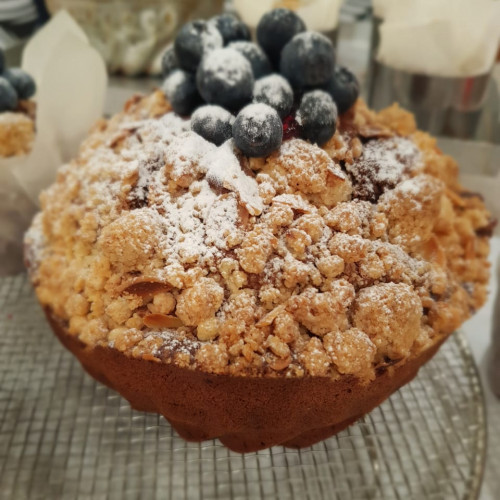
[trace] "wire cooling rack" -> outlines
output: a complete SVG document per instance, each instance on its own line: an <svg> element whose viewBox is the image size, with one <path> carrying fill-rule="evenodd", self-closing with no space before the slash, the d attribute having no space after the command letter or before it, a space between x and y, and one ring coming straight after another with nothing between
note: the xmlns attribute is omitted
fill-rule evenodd
<svg viewBox="0 0 500 500"><path fill-rule="evenodd" d="M417 378L356 424L334 437L306 449L294 450L279 447L243 455L231 452L215 441L189 444L176 435L164 419L156 415L133 411L125 400L84 373L77 361L59 345L46 323L25 275L0 279L0 499L147 499L191 500L264 498L269 499L476 499L481 483L485 452L485 422L482 391L473 360L463 336L457 332L441 349L432 361L422 368Z"/></svg>

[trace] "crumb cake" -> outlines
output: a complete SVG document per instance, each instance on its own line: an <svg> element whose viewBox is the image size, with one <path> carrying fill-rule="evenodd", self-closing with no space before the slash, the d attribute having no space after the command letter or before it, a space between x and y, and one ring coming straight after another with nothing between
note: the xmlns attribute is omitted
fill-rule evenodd
<svg viewBox="0 0 500 500"><path fill-rule="evenodd" d="M7 68L4 52L0 47L0 158L25 155L31 151L35 132L35 103L31 99L36 91L36 84L33 78L26 72L20 68Z"/></svg>
<svg viewBox="0 0 500 500"><path fill-rule="evenodd" d="M20 104L19 110L0 113L0 157L21 156L27 154L31 151L35 136L35 121L34 112L35 114L34 101L27 101Z"/></svg>
<svg viewBox="0 0 500 500"><path fill-rule="evenodd" d="M38 297L61 341L74 352L92 375L122 393L136 409L161 412L181 435L189 439L217 438L234 450L247 451L278 444L302 447L334 433L373 408L416 374L419 366L430 358L447 336L485 302L489 270L487 260L491 221L479 195L465 191L457 181L457 163L439 151L433 138L417 130L412 116L395 106L375 114L360 101L341 119L336 134L322 149L298 138L285 141L279 150L262 160L238 156L229 144L219 150L188 130L188 123L172 112L160 91L149 96L130 100L124 112L97 126L82 146L78 159L60 169L56 183L41 195L42 212L38 214L26 238L27 258Z"/></svg>
<svg viewBox="0 0 500 500"><path fill-rule="evenodd" d="M457 163L438 149L435 139L416 128L413 116L395 105L375 114L358 98L359 86L350 72L318 57L321 71L316 71L306 50L322 55L330 45L282 9L271 12L262 31L274 50L287 42L268 37L274 23L287 23L294 45L285 45L282 76L305 63L319 88L301 94L280 76L259 86L259 101L238 111L236 102L244 102L247 86L227 89L223 103L218 101L217 85L227 85L227 61L234 66L233 81L244 81L253 70L234 49L215 48L201 63L196 77L169 53L166 89L129 99L123 112L94 126L75 160L59 169L56 182L41 194L41 210L25 238L27 265L38 297L57 336L92 376L122 394L135 409L163 414L181 436L194 441L216 438L233 450L245 452L277 445L304 447L332 435L364 415L415 376L420 366L430 359L447 337L484 303L489 275L489 240L494 224L480 197L459 185ZM196 37L205 30L211 44L223 40L200 21L182 32L181 47L196 67L201 57ZM224 21L225 34L245 31L235 22ZM334 71L334 83L322 83ZM198 107L203 96L209 106Z"/></svg>

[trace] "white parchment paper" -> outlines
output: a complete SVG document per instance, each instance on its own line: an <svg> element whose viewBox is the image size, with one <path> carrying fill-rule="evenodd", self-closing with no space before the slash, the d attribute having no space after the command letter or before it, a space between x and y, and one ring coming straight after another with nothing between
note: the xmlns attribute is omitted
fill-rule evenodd
<svg viewBox="0 0 500 500"><path fill-rule="evenodd" d="M378 61L391 67L404 71L444 77L470 77L489 73L493 65L500 41L500 1L492 0L376 0L374 4L374 13L384 21L380 26L380 43L377 55Z"/></svg>
<svg viewBox="0 0 500 500"><path fill-rule="evenodd" d="M37 104L36 119L36 136L31 153L22 157L0 158L0 274L6 274L13 269L18 269L22 251L22 236L37 208L39 192L53 182L58 167L76 155L79 145L94 122L102 115L107 79L105 66L101 57L95 49L90 46L85 34L67 12L61 11L28 42L23 54L22 67L33 76L37 84L37 92L34 98Z"/></svg>

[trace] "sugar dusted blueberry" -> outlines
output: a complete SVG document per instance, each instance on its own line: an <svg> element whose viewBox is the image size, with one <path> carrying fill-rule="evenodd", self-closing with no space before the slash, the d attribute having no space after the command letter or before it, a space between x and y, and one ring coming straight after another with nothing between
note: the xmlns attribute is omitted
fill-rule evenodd
<svg viewBox="0 0 500 500"><path fill-rule="evenodd" d="M251 66L247 59L237 51L231 48L224 48L215 50L207 54L203 59L197 71L196 78L197 86L200 94L207 103L213 104L217 104L229 110L236 111L246 104L251 101L254 82Z"/></svg>
<svg viewBox="0 0 500 500"><path fill-rule="evenodd" d="M200 107L195 110L191 117L191 129L208 141L213 143L219 146L232 137L232 127L234 120L234 116L222 107L215 105L206 105Z"/></svg>
<svg viewBox="0 0 500 500"><path fill-rule="evenodd" d="M226 45L233 41L242 40L251 40L251 35L248 26L232 14L225 13L215 17L211 20L215 25L223 37L224 45Z"/></svg>
<svg viewBox="0 0 500 500"><path fill-rule="evenodd" d="M238 51L250 62L255 80L271 73L272 71L272 67L268 58L262 49L257 44L246 41L237 41L229 44L228 47Z"/></svg>
<svg viewBox="0 0 500 500"><path fill-rule="evenodd" d="M266 104L274 108L282 119L288 115L293 105L294 99L294 93L289 83L285 78L278 74L273 74L263 77L255 82L253 93L254 102L258 102Z"/></svg>
<svg viewBox="0 0 500 500"><path fill-rule="evenodd" d="M322 34L315 32L310 31L296 35L284 48L281 55L280 71L289 81L294 88L314 87L326 84L330 78L333 72L335 61L335 55L333 46L330 40Z"/></svg>
<svg viewBox="0 0 500 500"><path fill-rule="evenodd" d="M0 112L9 111L13 110L17 107L18 98L17 94L15 90L9 81L5 77L0 77Z"/></svg>
<svg viewBox="0 0 500 500"><path fill-rule="evenodd" d="M283 48L294 36L306 30L306 27L303 21L297 14L290 10L285 8L277 8L265 14L260 20L257 26L256 34L257 40L268 56L271 61L275 66L279 66L280 55Z"/></svg>
<svg viewBox="0 0 500 500"><path fill-rule="evenodd" d="M194 75L180 69L176 69L166 78L162 86L163 91L170 102L175 112L183 116L189 115L202 101L197 89Z"/></svg>
<svg viewBox="0 0 500 500"><path fill-rule="evenodd" d="M4 71L2 76L7 79L15 90L19 99L23 100L28 99L34 95L36 91L36 85L34 80L28 73L23 70L19 68L12 68Z"/></svg>
<svg viewBox="0 0 500 500"><path fill-rule="evenodd" d="M301 127L302 133L302 137L314 143L322 145L330 139L334 134L336 129L338 113L337 108L332 98L327 92L320 90L315 90L305 93L302 97L299 108L297 112L296 119Z"/></svg>
<svg viewBox="0 0 500 500"><path fill-rule="evenodd" d="M279 148L281 144L283 135L283 129L281 120L276 110L265 104L258 103L248 105L239 112L233 125L233 136L236 146L246 155L250 157L263 157L268 155L273 151Z"/></svg>
<svg viewBox="0 0 500 500"><path fill-rule="evenodd" d="M324 89L331 95L337 106L339 113L343 113L349 109L358 98L360 89L358 80L353 73L344 67L336 66L332 76L325 86Z"/></svg>
<svg viewBox="0 0 500 500"><path fill-rule="evenodd" d="M162 57L161 64L163 77L165 78L174 70L179 68L179 64L175 53L174 46L170 45L165 51Z"/></svg>
<svg viewBox="0 0 500 500"><path fill-rule="evenodd" d="M196 20L185 24L178 33L174 43L174 48L177 59L181 68L187 71L195 71L203 56L212 50L223 47L223 38L219 31L214 24L203 20Z"/></svg>

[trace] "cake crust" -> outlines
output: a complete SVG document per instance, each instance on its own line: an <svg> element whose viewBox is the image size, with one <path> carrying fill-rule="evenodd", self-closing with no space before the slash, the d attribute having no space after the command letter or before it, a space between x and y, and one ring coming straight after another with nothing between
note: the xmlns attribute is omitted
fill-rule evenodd
<svg viewBox="0 0 500 500"><path fill-rule="evenodd" d="M375 379L367 385L362 383L354 375L335 380L328 377L277 378L273 377L242 377L212 374L180 367L172 363L161 363L129 357L116 349L105 346L88 346L69 333L63 323L46 307L45 312L48 320L61 343L76 356L87 372L98 381L119 392L136 410L159 413L165 417L180 436L189 441L200 441L217 438L231 450L242 453L251 452L277 445L295 448L310 446L339 432L383 402L391 394L414 378L422 365L432 358L446 337L440 338L418 355L398 364L378 368Z"/></svg>

